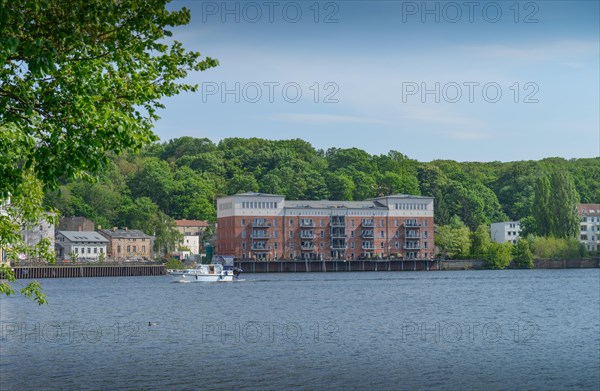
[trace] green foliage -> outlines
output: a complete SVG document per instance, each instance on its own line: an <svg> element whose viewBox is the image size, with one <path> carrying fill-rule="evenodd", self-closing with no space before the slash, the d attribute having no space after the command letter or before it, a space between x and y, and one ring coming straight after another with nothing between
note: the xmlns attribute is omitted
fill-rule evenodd
<svg viewBox="0 0 600 391"><path fill-rule="evenodd" d="M534 265L533 260L533 255L530 249L529 243L526 239L520 238L517 243L513 247L512 253L515 266L523 268L533 268Z"/></svg>
<svg viewBox="0 0 600 391"><path fill-rule="evenodd" d="M545 176L538 179L535 185L534 208L533 207L534 232L541 236L552 236L560 238L575 237L579 230L579 217L577 211L577 206L579 199L572 179L569 173L565 171L554 170L549 177Z"/></svg>
<svg viewBox="0 0 600 391"><path fill-rule="evenodd" d="M471 257L478 259L484 258L487 253L490 242L490 230L489 226L485 225L479 225L475 231L471 233Z"/></svg>
<svg viewBox="0 0 600 391"><path fill-rule="evenodd" d="M470 232L468 228L460 219L459 217L455 215L451 219L449 224L444 226L440 226L435 236L435 244L440 248L442 255L446 256L453 259L468 257L471 243L470 238Z"/></svg>
<svg viewBox="0 0 600 391"><path fill-rule="evenodd" d="M487 267L491 269L505 269L509 265L512 258L512 244L509 242L503 243L499 243L491 242L488 246L486 255L484 259L485 259Z"/></svg>
<svg viewBox="0 0 600 391"><path fill-rule="evenodd" d="M534 238L534 257L540 259L557 259L580 258L586 256L587 252L584 244L573 238L538 237Z"/></svg>
<svg viewBox="0 0 600 391"><path fill-rule="evenodd" d="M181 261L175 258L169 258L166 263L165 265L167 269L180 270L185 269L185 267Z"/></svg>
<svg viewBox="0 0 600 391"><path fill-rule="evenodd" d="M37 251L26 247L18 234L19 225L37 222L44 212L43 192L57 189L66 181L81 179L95 180L96 175L108 167L110 152L118 154L128 150L137 150L158 138L151 131L163 98L185 91L195 91L197 86L177 82L191 71L200 71L218 65L211 57L200 61L200 53L185 50L179 42L171 39L170 27L187 24L191 18L188 10L167 11L165 0L126 0L115 2L68 2L25 0L21 1L0 0L0 203L11 201L8 213L0 219L0 246L10 260L16 261L16 254ZM110 179L110 186L72 188L77 194L71 195L64 208L73 213L84 212L103 222L108 222L115 218L115 206L121 204L122 189L113 187ZM21 292L41 303L45 301L37 283L33 281Z"/></svg>

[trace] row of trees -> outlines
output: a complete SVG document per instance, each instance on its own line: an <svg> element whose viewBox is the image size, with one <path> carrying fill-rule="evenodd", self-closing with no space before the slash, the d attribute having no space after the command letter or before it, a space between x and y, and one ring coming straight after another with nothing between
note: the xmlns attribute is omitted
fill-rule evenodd
<svg viewBox="0 0 600 391"><path fill-rule="evenodd" d="M513 261L517 267L533 267L533 258L548 259L579 258L587 255L587 250L584 244L580 243L575 237L566 237L560 238L553 236L538 236L531 234L521 237L514 246L511 242L503 243L498 243L490 241L490 227L486 225L479 225L475 231L471 231L457 216L453 216L449 224L438 227L435 239L436 245L440 250L443 257L454 259L483 259L491 269L504 269Z"/></svg>
<svg viewBox="0 0 600 391"><path fill-rule="evenodd" d="M84 215L104 226L126 226L143 229L150 233L163 232L167 235L173 218L216 220L215 199L219 196L248 191L282 194L289 199L324 199L357 200L396 193L435 196L435 222L442 227L452 225L454 215L464 223L466 229L472 231L496 221L521 220L525 235L572 237L577 233L579 220L576 209L577 202L600 202L600 158L566 160L558 158L521 162L462 163L444 160L421 163L396 151L380 155L372 155L358 148L317 150L303 140L279 140L228 138L216 144L205 138L182 137L163 143L151 144L138 154L112 156L108 169L95 183L79 180L63 183L58 192L47 192L46 197L47 204L58 209L64 215Z"/></svg>

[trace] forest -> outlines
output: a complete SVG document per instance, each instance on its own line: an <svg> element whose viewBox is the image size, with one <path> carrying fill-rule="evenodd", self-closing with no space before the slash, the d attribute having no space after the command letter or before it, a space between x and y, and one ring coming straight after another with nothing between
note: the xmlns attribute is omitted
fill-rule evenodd
<svg viewBox="0 0 600 391"><path fill-rule="evenodd" d="M62 216L86 216L102 227L115 226L137 228L156 235L162 251L172 251L173 219L199 219L216 222L215 201L217 197L248 191L285 195L286 199L308 199L360 200L397 193L431 196L435 197L435 222L439 227L464 225L472 235L481 227L497 221L520 220L525 230L524 235L533 234L545 237L575 237L579 222L572 214L575 203L600 203L600 158L582 158L578 159L548 158L536 161L494 162L459 162L450 160L418 161L398 151L390 150L387 154L373 155L358 148L315 149L311 144L300 139L286 140L270 140L254 138L227 138L215 143L206 138L183 137L146 146L140 153L112 156L107 170L92 182L83 179L61 184L59 191L46 193L45 204L58 210Z"/></svg>

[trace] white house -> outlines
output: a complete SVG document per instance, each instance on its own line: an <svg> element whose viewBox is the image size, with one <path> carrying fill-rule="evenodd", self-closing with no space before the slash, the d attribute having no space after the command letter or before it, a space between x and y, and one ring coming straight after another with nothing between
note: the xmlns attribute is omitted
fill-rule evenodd
<svg viewBox="0 0 600 391"><path fill-rule="evenodd" d="M600 250L600 204L578 204L578 211L581 218L579 238L581 243L585 244L587 249L590 251Z"/></svg>
<svg viewBox="0 0 600 391"><path fill-rule="evenodd" d="M502 243L509 242L515 244L519 240L520 232L520 221L510 221L508 222L504 222L492 223L490 228L491 238L492 242Z"/></svg>
<svg viewBox="0 0 600 391"><path fill-rule="evenodd" d="M52 221L54 215L49 214L47 218L42 218L35 224L29 223L21 225L21 238L26 245L30 247L34 247L40 243L42 239L47 239L50 243L50 250L55 249L55 225ZM22 258L26 259L25 254Z"/></svg>
<svg viewBox="0 0 600 391"><path fill-rule="evenodd" d="M57 256L59 260L72 260L72 254L78 261L89 262L99 261L103 253L106 257L108 239L96 232L88 231L62 231L58 230L56 234L56 242L55 244Z"/></svg>

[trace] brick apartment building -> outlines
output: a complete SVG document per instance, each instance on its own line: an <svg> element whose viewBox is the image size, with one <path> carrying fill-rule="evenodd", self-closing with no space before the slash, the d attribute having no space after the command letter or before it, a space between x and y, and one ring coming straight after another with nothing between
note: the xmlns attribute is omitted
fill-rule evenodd
<svg viewBox="0 0 600 391"><path fill-rule="evenodd" d="M434 211L433 198L399 194L362 201L295 201L285 200L284 196L255 193L244 193L217 199L217 254L261 260L292 259L348 259L394 257L405 259L430 259L434 257Z"/></svg>

